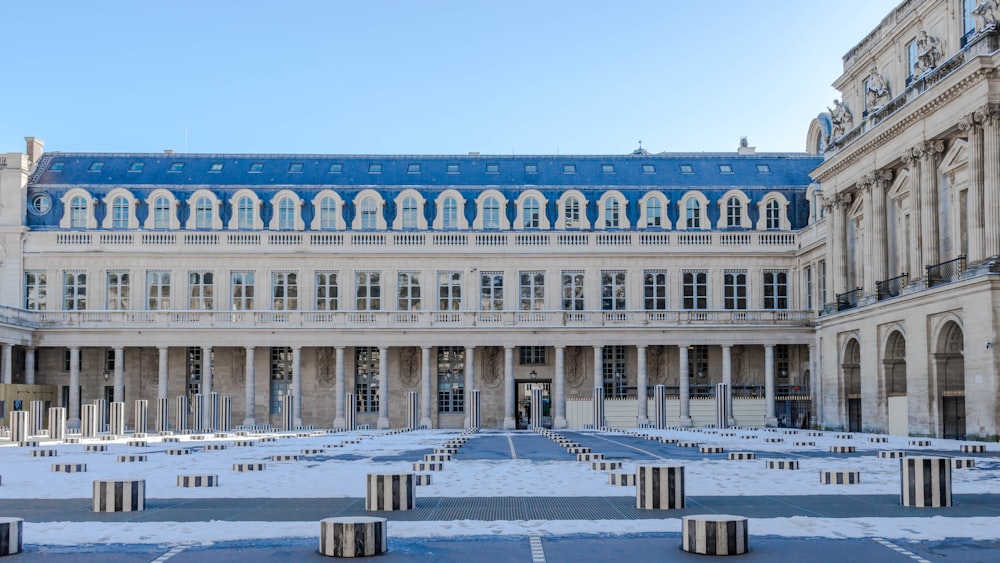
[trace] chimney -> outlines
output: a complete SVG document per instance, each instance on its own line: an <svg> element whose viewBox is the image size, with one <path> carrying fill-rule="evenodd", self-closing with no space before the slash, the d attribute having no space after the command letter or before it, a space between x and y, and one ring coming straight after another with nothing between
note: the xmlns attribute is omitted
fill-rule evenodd
<svg viewBox="0 0 1000 563"><path fill-rule="evenodd" d="M175 150L171 149L166 149L162 152L167 155L173 155L175 154Z"/></svg>
<svg viewBox="0 0 1000 563"><path fill-rule="evenodd" d="M40 159L43 153L44 142L34 137L25 137L26 147L26 151L29 162L29 166L34 166Z"/></svg>

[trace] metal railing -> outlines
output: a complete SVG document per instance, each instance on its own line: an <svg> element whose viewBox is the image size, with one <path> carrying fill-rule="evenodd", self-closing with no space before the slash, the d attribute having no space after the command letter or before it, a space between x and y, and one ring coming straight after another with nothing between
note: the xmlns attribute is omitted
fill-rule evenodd
<svg viewBox="0 0 1000 563"><path fill-rule="evenodd" d="M905 273L887 280L876 282L876 288L877 300L882 300L900 295L902 290L908 284L908 274Z"/></svg>
<svg viewBox="0 0 1000 563"><path fill-rule="evenodd" d="M966 268L966 255L961 255L955 259L926 267L926 272L925 283L927 288L951 282L958 280Z"/></svg>
<svg viewBox="0 0 1000 563"><path fill-rule="evenodd" d="M862 294L862 288L858 287L859 288L842 293L836 295L836 310L841 311L851 309L857 307Z"/></svg>

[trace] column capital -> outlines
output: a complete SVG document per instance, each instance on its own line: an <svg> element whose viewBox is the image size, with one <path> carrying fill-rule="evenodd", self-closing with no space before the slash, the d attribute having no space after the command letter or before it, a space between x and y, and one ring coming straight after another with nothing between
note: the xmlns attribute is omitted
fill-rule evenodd
<svg viewBox="0 0 1000 563"><path fill-rule="evenodd" d="M429 351L434 346L426 345L421 345L420 347L423 352L423 350L427 350Z"/></svg>
<svg viewBox="0 0 1000 563"><path fill-rule="evenodd" d="M731 344L720 344L719 346L724 349L730 349L735 345Z"/></svg>
<svg viewBox="0 0 1000 563"><path fill-rule="evenodd" d="M390 347L391 346L383 345L381 346L380 346L377 348L381 351L388 351Z"/></svg>
<svg viewBox="0 0 1000 563"><path fill-rule="evenodd" d="M513 345L506 344L503 346L505 350L512 350L517 346Z"/></svg>
<svg viewBox="0 0 1000 563"><path fill-rule="evenodd" d="M556 344L558 345L553 345L553 348L557 350L561 350L560 349L564 350L567 346L563 344Z"/></svg>
<svg viewBox="0 0 1000 563"><path fill-rule="evenodd" d="M637 349L644 349L648 348L649 345L647 344L637 344L635 345Z"/></svg>
<svg viewBox="0 0 1000 563"><path fill-rule="evenodd" d="M256 347L257 346L249 345L245 345L244 347L246 351L254 351Z"/></svg>
<svg viewBox="0 0 1000 563"><path fill-rule="evenodd" d="M343 352L342 351L346 350L346 348L347 346L340 345L342 346L334 346L335 350L339 351Z"/></svg>

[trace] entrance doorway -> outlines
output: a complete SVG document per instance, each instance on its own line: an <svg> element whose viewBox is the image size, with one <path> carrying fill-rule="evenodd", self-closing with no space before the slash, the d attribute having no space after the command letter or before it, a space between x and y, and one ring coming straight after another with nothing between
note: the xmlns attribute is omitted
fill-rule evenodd
<svg viewBox="0 0 1000 563"><path fill-rule="evenodd" d="M862 404L860 396L859 398L850 398L847 400L848 422L848 426L847 430L850 432L862 432Z"/></svg>
<svg viewBox="0 0 1000 563"><path fill-rule="evenodd" d="M547 428L551 428L551 416L550 412L551 406L550 394L551 388L551 380L529 379L531 380L516 380L516 410L515 414L516 426L519 429L528 429L532 421L530 420L531 412L531 391L534 389L541 389L543 402L542 407L542 421L541 426Z"/></svg>

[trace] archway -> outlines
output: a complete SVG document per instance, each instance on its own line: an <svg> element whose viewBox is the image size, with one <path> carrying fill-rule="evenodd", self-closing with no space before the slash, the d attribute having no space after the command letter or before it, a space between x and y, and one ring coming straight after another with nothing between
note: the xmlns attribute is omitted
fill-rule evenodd
<svg viewBox="0 0 1000 563"><path fill-rule="evenodd" d="M887 340L882 360L883 366L883 386L885 393L886 406L889 434L908 435L908 407L907 402L906 343L905 338L901 332L897 330L892 332Z"/></svg>
<svg viewBox="0 0 1000 563"><path fill-rule="evenodd" d="M860 345L856 339L852 338L847 344L841 366L843 377L843 398L846 409L847 421L846 429L851 432L860 432L862 427L861 383L860 378L860 364L861 358Z"/></svg>
<svg viewBox="0 0 1000 563"><path fill-rule="evenodd" d="M964 354L964 334L960 326L955 321L948 321L939 334L936 351L934 355L938 387L938 395L940 399L941 433L942 438L964 439L966 434L965 391Z"/></svg>

